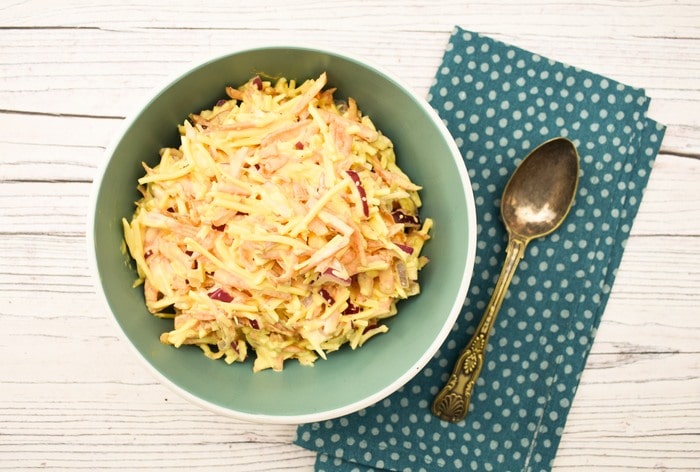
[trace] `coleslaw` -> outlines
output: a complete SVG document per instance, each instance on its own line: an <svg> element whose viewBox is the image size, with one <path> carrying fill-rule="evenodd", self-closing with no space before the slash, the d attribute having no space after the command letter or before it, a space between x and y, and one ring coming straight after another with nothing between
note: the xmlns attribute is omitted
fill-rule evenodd
<svg viewBox="0 0 700 472"><path fill-rule="evenodd" d="M124 240L139 273L134 287L143 285L146 306L153 315L173 319L173 329L160 335L161 342L174 346L197 345L207 357L232 363L245 361L254 350L253 370L281 370L287 358L308 365L347 344L354 350L375 335L389 331L383 320L397 314L397 301L419 294L418 272L429 260L420 254L434 222L419 217L421 187L413 183L397 165L393 145L359 109L355 100L337 101L324 73L301 84L282 78L272 82L256 76L238 88L226 87L227 97L210 109L191 115L180 127L180 148L161 148L159 163L154 167L143 164L145 175L138 180L141 196L131 220L123 219Z"/></svg>

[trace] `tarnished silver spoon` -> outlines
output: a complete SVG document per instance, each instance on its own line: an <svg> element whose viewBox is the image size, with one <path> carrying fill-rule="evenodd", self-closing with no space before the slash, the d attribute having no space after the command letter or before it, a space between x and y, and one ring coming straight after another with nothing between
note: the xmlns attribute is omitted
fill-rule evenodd
<svg viewBox="0 0 700 472"><path fill-rule="evenodd" d="M509 180L504 190L501 203L501 216L509 236L505 262L485 312L472 338L460 355L445 387L437 394L432 407L433 414L446 421L457 422L466 417L473 389L482 369L489 337L498 312L518 264L525 254L525 248L531 240L547 235L559 227L566 217L572 205L578 184L579 158L574 143L561 137L547 141L536 148L522 161Z"/></svg>

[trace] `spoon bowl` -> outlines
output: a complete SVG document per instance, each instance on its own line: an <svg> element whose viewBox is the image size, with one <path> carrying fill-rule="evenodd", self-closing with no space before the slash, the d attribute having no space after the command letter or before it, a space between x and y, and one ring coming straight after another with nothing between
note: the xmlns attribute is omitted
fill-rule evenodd
<svg viewBox="0 0 700 472"><path fill-rule="evenodd" d="M528 155L521 163L511 177L504 191L501 203L501 216L508 232L528 240L544 236L556 230L564 220L572 203L577 186L579 165L576 149L571 141L564 138L556 138L542 144Z"/></svg>
<svg viewBox="0 0 700 472"><path fill-rule="evenodd" d="M502 302L520 260L524 257L526 247L531 240L551 233L563 223L573 203L578 183L579 158L574 144L566 138L560 137L545 142L533 150L519 165L506 185L501 202L501 215L509 237L506 252L507 256L492 296L486 307L485 312L472 338L457 360L448 382L435 398L432 408L433 414L446 421L458 422L466 417L473 389L483 365L489 337Z"/></svg>

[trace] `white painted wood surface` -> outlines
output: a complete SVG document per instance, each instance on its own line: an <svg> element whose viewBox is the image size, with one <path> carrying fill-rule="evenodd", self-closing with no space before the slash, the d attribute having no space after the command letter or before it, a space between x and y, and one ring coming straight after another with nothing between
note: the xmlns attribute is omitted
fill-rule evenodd
<svg viewBox="0 0 700 472"><path fill-rule="evenodd" d="M314 454L292 445L294 426L249 424L211 414L184 401L153 380L120 339L95 295L86 260L86 212L92 178L123 118L159 84L199 58L261 43L295 41L345 50L383 64L425 95L455 23L647 90L652 99L651 116L669 126L566 427L554 471L700 470L700 4L694 0L603 0L589 4L562 0L419 1L252 1L212 2L172 1L0 1L0 349L0 470L137 470L162 469L260 471L312 471Z"/></svg>

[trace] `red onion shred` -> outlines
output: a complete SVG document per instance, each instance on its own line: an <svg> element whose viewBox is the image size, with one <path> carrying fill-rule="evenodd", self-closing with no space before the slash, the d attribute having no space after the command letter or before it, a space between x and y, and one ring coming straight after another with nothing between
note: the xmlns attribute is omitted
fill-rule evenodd
<svg viewBox="0 0 700 472"><path fill-rule="evenodd" d="M228 293L222 289L218 288L212 292L208 293L208 295L211 299L224 302L229 303L233 301L233 297Z"/></svg>
<svg viewBox="0 0 700 472"><path fill-rule="evenodd" d="M373 329L377 328L379 325L375 323L371 323L373 324L370 324L364 328L363 333L364 334Z"/></svg>
<svg viewBox="0 0 700 472"><path fill-rule="evenodd" d="M325 288L322 288L319 292L319 293L323 298L326 302L327 304L332 305L335 301L334 299L330 294Z"/></svg>
<svg viewBox="0 0 700 472"><path fill-rule="evenodd" d="M343 309L342 315L351 315L359 313L361 311L360 307L359 307L355 305L350 302L348 302L348 306L344 311Z"/></svg>
<svg viewBox="0 0 700 472"><path fill-rule="evenodd" d="M400 223L406 226L416 227L421 225L420 218L416 215L409 215L399 210L392 211L392 217L395 223Z"/></svg>
<svg viewBox="0 0 700 472"><path fill-rule="evenodd" d="M329 282L339 284L345 286L351 285L352 280L349 278L343 277L338 274L335 269L329 267L323 271L321 275L318 280L320 283L324 283Z"/></svg>
<svg viewBox="0 0 700 472"><path fill-rule="evenodd" d="M414 251L414 248L410 246L402 244L396 243L396 246L400 248L403 251L410 255L412 255Z"/></svg>
<svg viewBox="0 0 700 472"><path fill-rule="evenodd" d="M346 172L350 177L355 185L359 193L362 204L363 213L365 217L369 217L369 210L366 193L365 189L357 172L352 170L347 170Z"/></svg>

